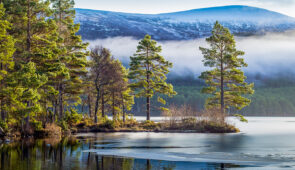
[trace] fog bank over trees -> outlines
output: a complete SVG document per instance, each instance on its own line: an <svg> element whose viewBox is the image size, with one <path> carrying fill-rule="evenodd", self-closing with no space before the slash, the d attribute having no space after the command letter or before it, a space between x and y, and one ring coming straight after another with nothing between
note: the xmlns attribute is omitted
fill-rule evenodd
<svg viewBox="0 0 295 170"><path fill-rule="evenodd" d="M295 54L295 36L295 31L291 31L284 33L271 33L261 36L237 37L236 40L238 48L246 52L244 57L249 66L244 69L247 75L253 75L258 74L267 76L280 74L282 72L295 73L295 67L294 69L295 59L292 54ZM202 58L201 52L198 50L199 46L207 46L204 39L197 39L195 40L173 41L165 41L159 42L163 49L162 54L166 59L172 62L174 66L171 72L174 74L183 76L185 74L195 74L199 75L205 69L201 62ZM137 40L131 37L113 37L115 38L99 39L92 41L88 41L90 46L101 45L110 49L113 55L124 63L129 63L129 58L136 50Z"/></svg>

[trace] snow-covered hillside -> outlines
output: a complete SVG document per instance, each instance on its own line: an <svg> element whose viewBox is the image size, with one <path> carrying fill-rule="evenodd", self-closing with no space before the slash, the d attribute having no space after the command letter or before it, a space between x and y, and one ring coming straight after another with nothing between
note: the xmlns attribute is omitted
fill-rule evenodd
<svg viewBox="0 0 295 170"><path fill-rule="evenodd" d="M250 35L263 34L267 32L281 32L292 29L295 29L295 19L275 12L259 8L244 6L224 6L222 7L218 7L198 9L180 12L159 14L154 15L146 14L134 14L105 11L82 9L76 9L76 18L75 22L81 24L81 28L79 34L83 35L83 39L87 39L91 40L100 38L104 38L120 36L132 36L136 38L141 38L146 34L152 35L153 39L160 40L184 40L204 37L210 35L211 30L214 23L217 20L230 29L234 34L247 36Z"/></svg>

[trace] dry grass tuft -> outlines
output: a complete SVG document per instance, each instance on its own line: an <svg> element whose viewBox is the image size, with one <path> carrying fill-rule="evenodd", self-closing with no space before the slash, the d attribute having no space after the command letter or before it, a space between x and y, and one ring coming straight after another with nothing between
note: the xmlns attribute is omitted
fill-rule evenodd
<svg viewBox="0 0 295 170"><path fill-rule="evenodd" d="M225 121L227 114L225 113L220 113L222 112L218 109L214 108L212 109L207 109L202 112L200 116L200 118L202 121L206 121L218 123L225 123Z"/></svg>
<svg viewBox="0 0 295 170"><path fill-rule="evenodd" d="M219 110L215 109L206 110L200 113L198 113L191 108L190 106L186 105L179 106L181 107L171 106L168 111L166 111L162 114L165 118L162 128L165 130L191 130L199 132L215 133L219 133L238 132L238 129L237 129L233 126L229 124L225 121L226 117L226 114L220 112Z"/></svg>
<svg viewBox="0 0 295 170"><path fill-rule="evenodd" d="M195 122L197 114L196 113L191 107L187 105L183 105L179 107L172 105L169 109L168 111L164 111L162 115L165 117L164 122L166 126L171 127L177 127L181 124L185 124L187 125Z"/></svg>
<svg viewBox="0 0 295 170"><path fill-rule="evenodd" d="M51 124L46 124L44 129L40 130L36 130L35 132L35 136L40 137L49 137L60 136L62 135L62 131L61 127L53 123L49 123Z"/></svg>

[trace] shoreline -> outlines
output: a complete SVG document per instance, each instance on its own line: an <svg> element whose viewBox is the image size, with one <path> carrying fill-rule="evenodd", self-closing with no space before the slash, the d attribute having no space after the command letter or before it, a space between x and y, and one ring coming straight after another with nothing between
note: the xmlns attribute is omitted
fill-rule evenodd
<svg viewBox="0 0 295 170"><path fill-rule="evenodd" d="M71 132L72 135L76 134L87 133L147 133L151 132L156 133L190 133L211 134L224 134L237 133L241 132L236 127L236 131L228 132L220 132L210 131L192 130L157 130L159 129L151 130L146 130L142 129L138 130L130 129L100 129L96 130L86 129L75 130Z"/></svg>
<svg viewBox="0 0 295 170"><path fill-rule="evenodd" d="M80 133L116 133L120 132L129 133L142 133L146 132L163 133L207 133L216 134L237 133L241 131L232 124L224 122L206 121L196 121L192 121L176 122L157 122L149 121L141 122L135 121L123 123L123 122L119 123L116 121L107 121L103 123L95 124L90 124L88 125L84 123L74 124L72 126L65 129L62 128L56 124L51 124L42 129L38 130L34 129L28 134L17 131L3 132L1 136L2 139L15 139L34 138L38 139L56 137L64 137L69 136Z"/></svg>

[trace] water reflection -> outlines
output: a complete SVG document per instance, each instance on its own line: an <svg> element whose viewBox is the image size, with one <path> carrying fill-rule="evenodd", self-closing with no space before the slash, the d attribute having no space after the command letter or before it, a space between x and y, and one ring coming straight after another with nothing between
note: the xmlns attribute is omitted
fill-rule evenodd
<svg viewBox="0 0 295 170"><path fill-rule="evenodd" d="M223 169L227 167L234 167L234 165L228 164L199 163L193 162L184 162L180 161L176 162L168 161L155 160L137 159L121 157L103 156L98 155L92 152L83 152L85 151L96 148L97 145L112 144L111 142L107 143L102 140L101 134L99 138L80 138L78 139L73 137L60 139L56 138L52 139L46 139L40 140L28 139L17 142L7 143L2 143L0 146L0 169L3 170L156 170L161 169L166 170L187 169L185 170L198 168L201 169Z"/></svg>
<svg viewBox="0 0 295 170"><path fill-rule="evenodd" d="M113 170L145 170L149 169L153 170L164 169L182 170L199 169L226 169L230 168L239 169L256 169L260 168L269 169L279 169L285 167L295 169L295 128L294 124L295 118L254 118L248 118L249 123L232 122L243 132L236 134L222 134L158 133L114 133L80 134L73 138L35 140L29 139L5 144L0 142L0 170L84 170ZM220 164L223 162L238 164L241 166L230 164ZM220 163L205 163L210 161Z"/></svg>

